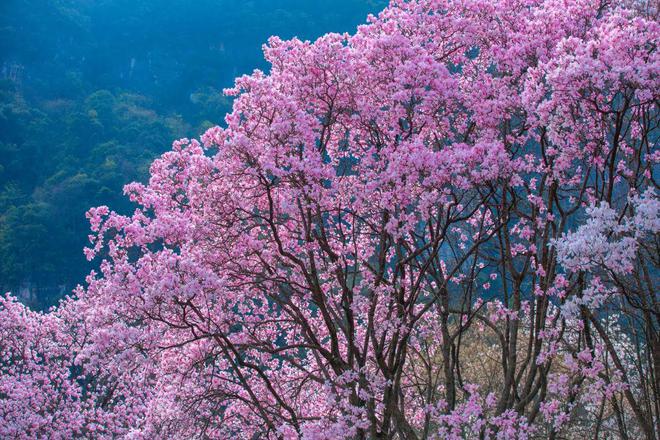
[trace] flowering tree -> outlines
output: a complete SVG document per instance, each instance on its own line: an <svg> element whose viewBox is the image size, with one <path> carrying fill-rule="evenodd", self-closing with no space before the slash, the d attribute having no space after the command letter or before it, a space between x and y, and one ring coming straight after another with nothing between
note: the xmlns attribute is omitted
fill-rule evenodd
<svg viewBox="0 0 660 440"><path fill-rule="evenodd" d="M236 97L225 128L213 127L198 140L180 140L152 166L149 184L129 184L125 190L138 207L133 216L121 216L102 206L89 211L93 233L87 257L102 256L101 273L89 275L87 286L48 315L34 314L7 298L0 307L2 332L12 332L21 316L21 337L2 338L3 384L0 390L0 416L14 431L40 423L41 418L65 420L74 412L78 429L66 423L39 425L53 436L132 436L138 438L451 438L659 438L660 304L657 297L660 220L656 193L659 71L657 10L636 3L578 0L396 0L353 35L327 34L313 43L272 38L264 50L272 71L241 77L227 93ZM47 385L41 393L9 393L14 383L27 387ZM61 416L62 397L74 402Z"/></svg>

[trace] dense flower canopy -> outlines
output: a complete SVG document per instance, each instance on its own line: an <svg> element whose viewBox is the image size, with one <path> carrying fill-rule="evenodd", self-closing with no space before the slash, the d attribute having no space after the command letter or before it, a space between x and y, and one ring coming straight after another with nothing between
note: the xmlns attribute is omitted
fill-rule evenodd
<svg viewBox="0 0 660 440"><path fill-rule="evenodd" d="M398 0L351 35L328 34L313 42L271 38L263 50L272 69L239 78L228 94L236 97L224 128L211 128L199 141L182 139L152 165L149 184L132 183L125 190L138 207L132 216L121 216L102 206L88 211L93 232L88 258L103 258L101 274L90 274L87 285L49 314L30 312L9 297L1 301L0 435L30 438L110 437L151 438L459 439L464 438L658 438L660 375L660 304L657 297L660 218L657 195L659 55L657 10L637 3L578 0Z"/></svg>

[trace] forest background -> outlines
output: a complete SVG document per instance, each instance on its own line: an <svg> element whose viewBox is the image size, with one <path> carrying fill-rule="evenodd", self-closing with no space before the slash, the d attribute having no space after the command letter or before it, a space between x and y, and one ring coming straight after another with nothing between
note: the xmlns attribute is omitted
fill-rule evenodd
<svg viewBox="0 0 660 440"><path fill-rule="evenodd" d="M235 77L252 72L254 68L268 69L260 48L270 35L313 39L329 31L350 32L370 14L383 9L385 0L137 0L5 0L0 3L0 290L13 292L35 309L46 309L71 291L93 267L82 254L90 227L84 213L91 207L106 204L119 211L129 213L134 209L122 194L122 186L134 180L145 181L152 159L169 149L172 138L195 137L212 125L223 124L224 115L231 110L231 99L223 96L222 89L231 86Z"/></svg>

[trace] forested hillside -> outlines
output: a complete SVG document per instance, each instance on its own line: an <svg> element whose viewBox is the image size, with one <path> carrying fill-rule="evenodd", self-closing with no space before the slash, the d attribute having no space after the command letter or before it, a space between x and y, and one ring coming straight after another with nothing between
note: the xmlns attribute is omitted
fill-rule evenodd
<svg viewBox="0 0 660 440"><path fill-rule="evenodd" d="M0 3L0 262L0 289L21 292L24 300L38 307L49 306L81 280L92 267L81 253L87 241L88 223L83 214L92 206L107 204L119 211L130 212L131 206L122 195L121 186L134 180L145 180L151 160L168 149L173 138L197 136L210 126L223 123L223 115L231 109L231 101L220 92L231 85L235 77L258 68L267 69L260 48L270 35L311 39L329 31L352 31L369 13L381 10L385 0L265 0L245 1L223 0L99 0L54 0L39 2L27 0L6 0Z"/></svg>

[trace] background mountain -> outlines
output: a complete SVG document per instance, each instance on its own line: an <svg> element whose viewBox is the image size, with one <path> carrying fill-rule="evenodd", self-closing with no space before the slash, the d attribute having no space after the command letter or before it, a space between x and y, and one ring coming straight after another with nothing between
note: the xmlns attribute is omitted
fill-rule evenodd
<svg viewBox="0 0 660 440"><path fill-rule="evenodd" d="M267 69L260 48L270 35L311 39L330 31L351 31L370 14L383 8L385 0L195 0L4 0L0 5L0 289L14 291L34 307L48 307L83 279L92 267L82 255L89 229L84 214L89 207L104 204L130 212L131 207L122 195L122 185L134 180L144 180L150 161L169 147L173 138L196 136L209 126L221 123L232 102L221 94L222 88L232 85L234 78L256 68Z"/></svg>

